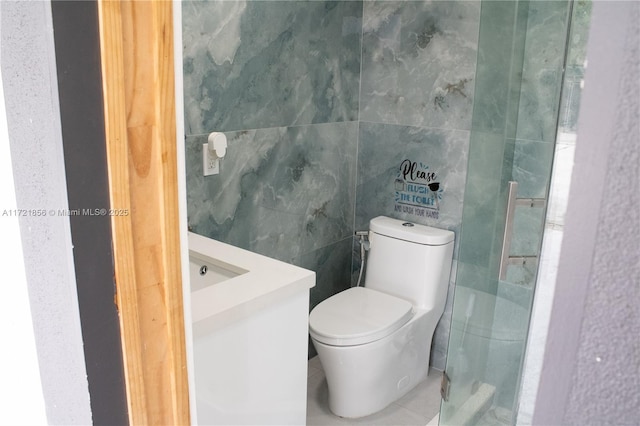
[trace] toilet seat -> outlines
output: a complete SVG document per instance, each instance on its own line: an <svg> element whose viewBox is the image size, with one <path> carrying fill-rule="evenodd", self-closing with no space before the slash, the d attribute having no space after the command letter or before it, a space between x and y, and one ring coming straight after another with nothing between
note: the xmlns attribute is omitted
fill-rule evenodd
<svg viewBox="0 0 640 426"><path fill-rule="evenodd" d="M384 338L400 328L412 318L413 312L412 304L406 300L364 287L353 287L337 294L325 300L315 307L310 314L309 319L310 334L316 340L327 345L338 346L351 346L369 343Z"/></svg>

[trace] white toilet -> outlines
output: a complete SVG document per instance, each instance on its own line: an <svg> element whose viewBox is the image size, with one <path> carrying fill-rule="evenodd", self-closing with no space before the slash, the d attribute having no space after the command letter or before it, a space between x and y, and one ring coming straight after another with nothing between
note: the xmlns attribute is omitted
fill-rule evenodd
<svg viewBox="0 0 640 426"><path fill-rule="evenodd" d="M309 318L310 334L326 375L329 391L329 406L332 412L341 417L356 418L373 414L400 398L427 376L431 342L438 321L444 311L453 252L454 232L448 231L380 216L371 220L369 233L370 251L367 262L364 287L353 287L328 298L313 309Z"/></svg>

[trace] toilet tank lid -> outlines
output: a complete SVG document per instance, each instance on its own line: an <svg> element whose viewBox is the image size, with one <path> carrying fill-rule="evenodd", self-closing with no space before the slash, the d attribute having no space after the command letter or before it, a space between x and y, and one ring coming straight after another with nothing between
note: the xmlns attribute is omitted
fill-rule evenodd
<svg viewBox="0 0 640 426"><path fill-rule="evenodd" d="M455 235L452 231L440 229L428 226L382 216L378 216L370 221L370 231L382 235L407 241L425 245L444 245L453 241Z"/></svg>

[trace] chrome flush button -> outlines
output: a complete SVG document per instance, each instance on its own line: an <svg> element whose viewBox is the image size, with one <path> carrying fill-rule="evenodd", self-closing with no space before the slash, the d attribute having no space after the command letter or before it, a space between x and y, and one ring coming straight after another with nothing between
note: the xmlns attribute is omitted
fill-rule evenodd
<svg viewBox="0 0 640 426"><path fill-rule="evenodd" d="M408 222L406 222L402 224L402 226L409 227L413 227L414 225L415 224Z"/></svg>

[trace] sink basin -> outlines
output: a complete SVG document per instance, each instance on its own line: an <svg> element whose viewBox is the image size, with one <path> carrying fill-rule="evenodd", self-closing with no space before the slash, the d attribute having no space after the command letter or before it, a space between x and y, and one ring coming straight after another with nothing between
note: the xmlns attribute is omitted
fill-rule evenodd
<svg viewBox="0 0 640 426"><path fill-rule="evenodd" d="M199 253L190 250L189 255L189 262L191 289L192 292L200 290L208 286L214 285L227 280L238 276L248 272L248 270L211 258Z"/></svg>

